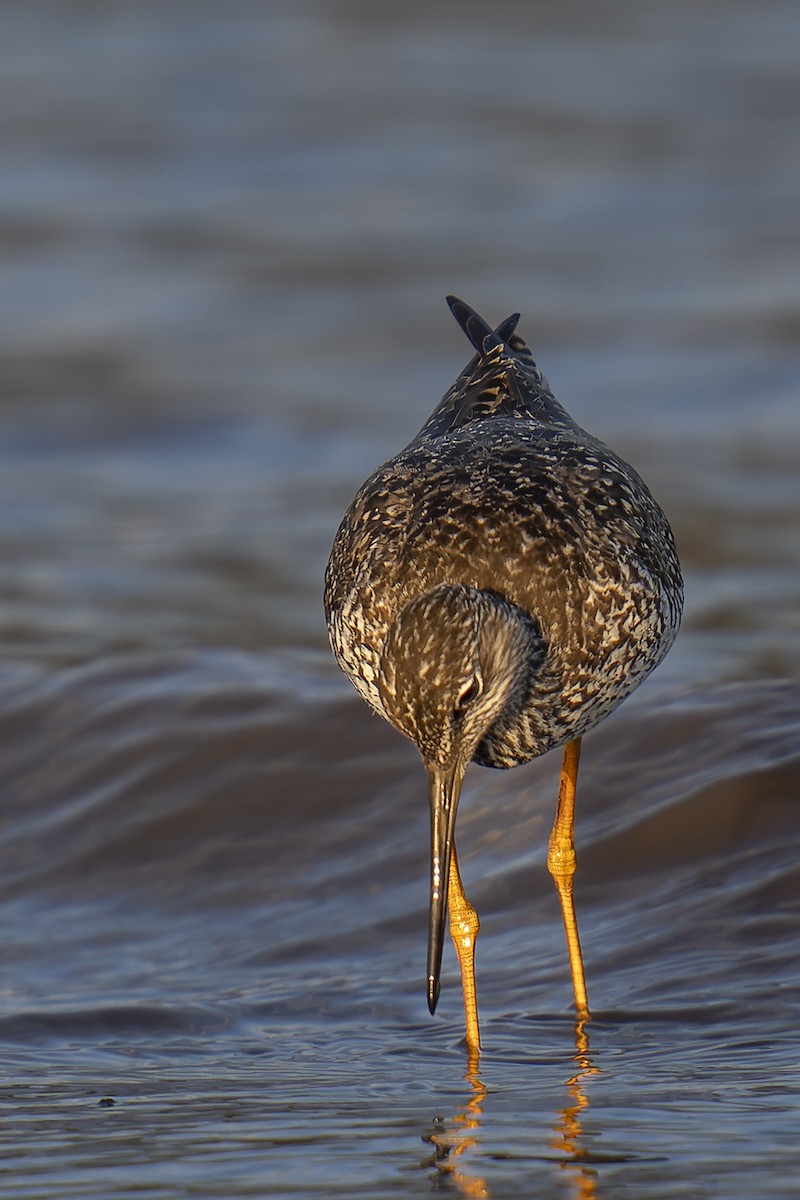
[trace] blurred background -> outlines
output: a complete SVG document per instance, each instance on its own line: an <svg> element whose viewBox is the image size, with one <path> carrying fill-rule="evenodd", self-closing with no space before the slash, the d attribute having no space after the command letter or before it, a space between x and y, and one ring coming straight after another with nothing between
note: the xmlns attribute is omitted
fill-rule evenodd
<svg viewBox="0 0 800 1200"><path fill-rule="evenodd" d="M51 662L82 661L110 652L183 646L324 647L319 581L337 520L362 477L411 437L465 360L467 348L442 299L453 290L496 321L514 310L557 394L580 421L636 463L674 522L689 584L686 630L671 667L690 662L692 677L797 673L800 662L798 603L800 460L798 31L791 3L565 3L460 4L248 3L11 1L3 15L0 211L0 351L3 656Z"/></svg>
<svg viewBox="0 0 800 1200"><path fill-rule="evenodd" d="M411 439L470 353L443 300L455 291L495 323L512 311L559 399L582 424L635 464L673 523L688 586L685 625L675 648L651 681L587 742L578 837L597 1076L587 1090L607 1163L576 1183L612 1197L793 1195L781 1191L779 1164L795 1153L800 716L800 8L792 0L587 0L370 4L359 0L6 0L0 17L0 1038L14 1064L0 1109L6 1195L126 1195L134 1187L130 1156L97 1125L96 1095L111 1091L108 1120L138 1132L136 1187L162 1194L414 1195L428 1175L460 1190L445 1152L448 1115L464 1130L458 985L452 960L437 1022L429 1022L423 997L428 812L414 748L372 719L339 674L326 648L321 577L337 523L361 480ZM485 917L478 970L492 1068L482 1147L469 1148L486 1190L472 1195L552 1195L557 1167L593 1160L591 1138L552 1141L570 1063L569 983L555 899L543 866L558 764L547 759L510 775L475 771L465 791L459 842L468 889ZM702 1138L708 1073L726 1081L715 1135ZM182 1105L183 1123L164 1150L164 1123ZM166 1156L175 1161L174 1192L161 1190ZM642 1034L639 1019L658 1010L666 1024Z"/></svg>

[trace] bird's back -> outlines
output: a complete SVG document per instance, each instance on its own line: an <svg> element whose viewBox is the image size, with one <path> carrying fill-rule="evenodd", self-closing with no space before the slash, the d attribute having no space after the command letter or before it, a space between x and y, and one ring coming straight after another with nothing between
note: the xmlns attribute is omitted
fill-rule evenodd
<svg viewBox="0 0 800 1200"><path fill-rule="evenodd" d="M446 582L502 594L532 616L548 648L524 712L490 730L475 758L486 765L512 766L586 731L621 702L663 657L678 631L683 589L673 539L664 515L637 473L602 443L579 427L555 399L510 318L494 332L467 306L456 300L450 305L477 352L412 442L371 476L359 490L337 533L326 576L325 604L332 646L339 662L363 697L384 716L378 685L385 639L399 612L414 599Z"/></svg>

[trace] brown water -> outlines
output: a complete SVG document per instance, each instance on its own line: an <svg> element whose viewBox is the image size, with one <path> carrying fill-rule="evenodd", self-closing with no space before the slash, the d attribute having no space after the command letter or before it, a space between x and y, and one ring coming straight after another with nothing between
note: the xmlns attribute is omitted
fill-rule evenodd
<svg viewBox="0 0 800 1200"><path fill-rule="evenodd" d="M0 46L0 548L0 920L2 924L0 1189L11 1198L400 1196L585 1197L619 1200L793 1197L800 1194L800 735L800 323L799 9L791 2L432 5L144 3L9 2ZM575 1037L564 936L544 857L559 767L555 755L511 773L471 772L458 822L465 883L483 918L477 970L485 1047L478 1075L466 1072L457 968L448 948L439 1013L429 1019L424 997L428 817L422 769L412 747L370 715L329 660L321 614L321 573L338 519L362 477L411 437L464 361L467 349L442 300L453 289L496 320L514 309L561 401L642 470L674 523L687 579L686 625L666 664L585 745L579 801L577 894L594 1019Z"/></svg>

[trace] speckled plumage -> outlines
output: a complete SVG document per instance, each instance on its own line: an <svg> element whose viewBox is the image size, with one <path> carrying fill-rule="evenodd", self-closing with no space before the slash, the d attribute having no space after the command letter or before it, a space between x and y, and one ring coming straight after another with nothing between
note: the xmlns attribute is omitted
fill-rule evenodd
<svg viewBox="0 0 800 1200"><path fill-rule="evenodd" d="M381 715L418 743L426 762L444 763L457 751L484 765L506 769L581 735L609 714L660 663L676 636L682 609L682 582L672 535L663 513L639 475L603 443L580 428L555 399L510 316L494 331L464 303L449 297L452 310L477 352L408 447L378 469L360 488L337 533L326 574L325 607L333 654L360 694Z"/></svg>

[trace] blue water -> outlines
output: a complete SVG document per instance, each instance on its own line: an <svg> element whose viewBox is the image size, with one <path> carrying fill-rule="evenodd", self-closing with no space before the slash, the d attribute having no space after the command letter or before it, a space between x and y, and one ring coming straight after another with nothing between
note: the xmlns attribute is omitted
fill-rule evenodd
<svg viewBox="0 0 800 1200"><path fill-rule="evenodd" d="M10 2L0 48L0 756L0 1186L16 1198L452 1195L713 1200L797 1195L800 702L800 437L797 239L800 181L796 126L800 12L786 0L742 4L623 2L546 6L275 4ZM484 1049L477 1069L466 1062L457 966L448 945L436 1019L424 1002L428 817L422 768L413 747L367 712L329 658L321 610L322 572L337 522L362 478L413 435L465 361L464 343L442 300L453 290L496 321L514 310L560 400L642 472L674 524L687 584L687 614L678 643L651 680L585 742L578 799L576 895L593 1020L575 1030L561 920L545 859L559 766L555 756L510 773L470 772L459 817L459 850L466 888L482 917L477 966Z"/></svg>

